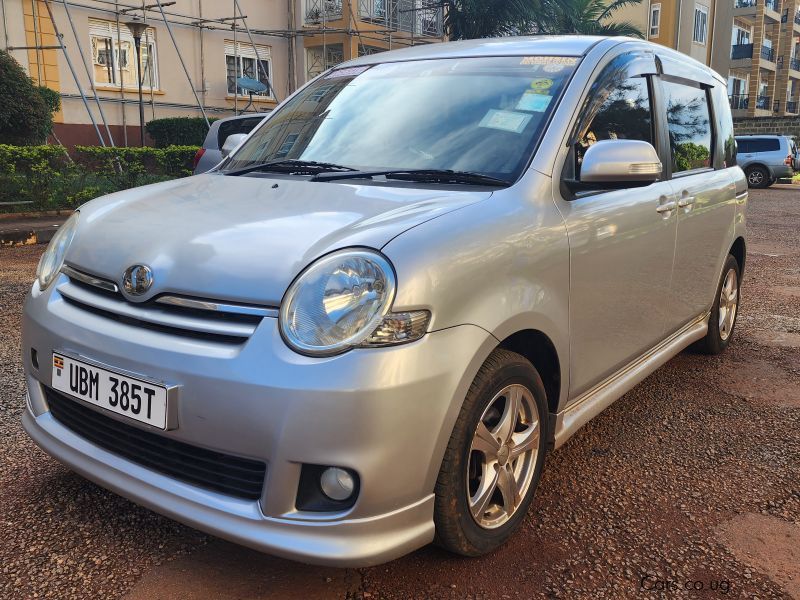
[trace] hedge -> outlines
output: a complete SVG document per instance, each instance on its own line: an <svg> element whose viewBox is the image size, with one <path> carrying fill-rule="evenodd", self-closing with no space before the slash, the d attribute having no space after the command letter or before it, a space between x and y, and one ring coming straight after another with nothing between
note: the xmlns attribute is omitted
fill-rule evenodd
<svg viewBox="0 0 800 600"><path fill-rule="evenodd" d="M172 145L183 146L189 145L202 146L209 128L203 118L184 117L153 119L144 126L157 148L165 148ZM208 121L211 123L218 119L212 118Z"/></svg>
<svg viewBox="0 0 800 600"><path fill-rule="evenodd" d="M12 206L0 206L0 210L53 210L76 207L89 200L105 194L142 185L191 175L192 162L197 146L173 146L166 148L121 148L76 146L72 158L62 146L22 146L0 145L0 202L30 202L34 203Z"/></svg>

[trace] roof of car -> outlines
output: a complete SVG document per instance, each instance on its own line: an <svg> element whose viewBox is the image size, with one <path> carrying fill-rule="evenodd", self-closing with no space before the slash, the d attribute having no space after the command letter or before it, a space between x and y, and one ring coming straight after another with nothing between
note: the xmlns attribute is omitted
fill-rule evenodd
<svg viewBox="0 0 800 600"><path fill-rule="evenodd" d="M378 63L425 59L509 55L570 56L583 56L596 44L608 38L597 36L582 36L578 35L546 36L542 35L476 39L421 45L364 56L347 62L347 66L363 65ZM630 38L615 38L621 41L628 41Z"/></svg>

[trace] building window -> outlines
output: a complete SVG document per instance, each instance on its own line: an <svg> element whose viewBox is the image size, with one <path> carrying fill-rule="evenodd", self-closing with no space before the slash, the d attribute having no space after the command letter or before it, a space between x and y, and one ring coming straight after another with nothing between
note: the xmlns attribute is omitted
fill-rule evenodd
<svg viewBox="0 0 800 600"><path fill-rule="evenodd" d="M709 10L707 6L696 4L695 7L693 41L698 44L705 45L707 40L708 16Z"/></svg>
<svg viewBox="0 0 800 600"><path fill-rule="evenodd" d="M271 67L271 50L269 46L257 44L255 45L239 43L235 46L233 41L226 40L224 44L227 79L227 95L237 94L241 96L248 96L249 92L237 86L236 80L240 77L247 77L258 81L268 86L266 91L253 94L261 97L274 98L270 81Z"/></svg>
<svg viewBox="0 0 800 600"><path fill-rule="evenodd" d="M343 44L329 44L325 46L311 47L306 49L307 78L310 80L330 68L344 61Z"/></svg>
<svg viewBox="0 0 800 600"><path fill-rule="evenodd" d="M650 12L649 37L652 38L657 38L659 35L660 25L661 7L661 3L655 3L651 5Z"/></svg>
<svg viewBox="0 0 800 600"><path fill-rule="evenodd" d="M750 43L750 39L751 35L750 29L734 23L732 35L732 45L745 45Z"/></svg>
<svg viewBox="0 0 800 600"><path fill-rule="evenodd" d="M115 22L93 19L89 19L90 38L92 55L94 83L100 85L113 85L134 89L138 87L137 78L141 73L142 87L155 90L159 88L155 30L151 28L146 29L141 38L141 63L137 69L134 38L127 26L121 24L118 30Z"/></svg>

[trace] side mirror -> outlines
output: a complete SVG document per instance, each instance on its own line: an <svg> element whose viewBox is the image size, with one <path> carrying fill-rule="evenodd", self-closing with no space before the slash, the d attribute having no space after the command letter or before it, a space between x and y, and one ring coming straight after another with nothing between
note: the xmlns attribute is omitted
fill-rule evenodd
<svg viewBox="0 0 800 600"><path fill-rule="evenodd" d="M227 137L221 149L221 154L224 159L231 154L248 136L248 134L240 133L232 134Z"/></svg>
<svg viewBox="0 0 800 600"><path fill-rule="evenodd" d="M615 184L636 183L651 183L659 180L662 174L662 164L654 147L648 141L618 139L614 140L603 140L595 143L587 149L584 155L580 171L580 183L611 183Z"/></svg>

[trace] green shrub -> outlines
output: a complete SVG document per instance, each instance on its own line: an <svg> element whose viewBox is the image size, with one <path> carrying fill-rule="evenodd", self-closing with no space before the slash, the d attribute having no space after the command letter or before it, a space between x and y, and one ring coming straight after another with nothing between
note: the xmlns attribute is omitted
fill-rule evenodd
<svg viewBox="0 0 800 600"><path fill-rule="evenodd" d="M51 109L52 104L51 100L45 101L44 97L14 58L5 51L0 50L0 144L32 145L44 143L52 130L53 120Z"/></svg>
<svg viewBox="0 0 800 600"><path fill-rule="evenodd" d="M37 86L36 90L42 98L50 111L52 113L58 112L61 107L61 96L59 92L45 86Z"/></svg>
<svg viewBox="0 0 800 600"><path fill-rule="evenodd" d="M202 146L204 140L208 131L208 126L203 118L178 117L174 118L153 119L145 125L145 129L158 148L165 148L169 146ZM212 118L209 123L217 120Z"/></svg>
<svg viewBox="0 0 800 600"><path fill-rule="evenodd" d="M33 201L32 205L21 205L22 210L50 210L75 207L98 196L133 187L191 175L192 162L197 146L174 146L166 148L122 148L77 146L72 160L62 146L20 146L0 145L0 202Z"/></svg>

